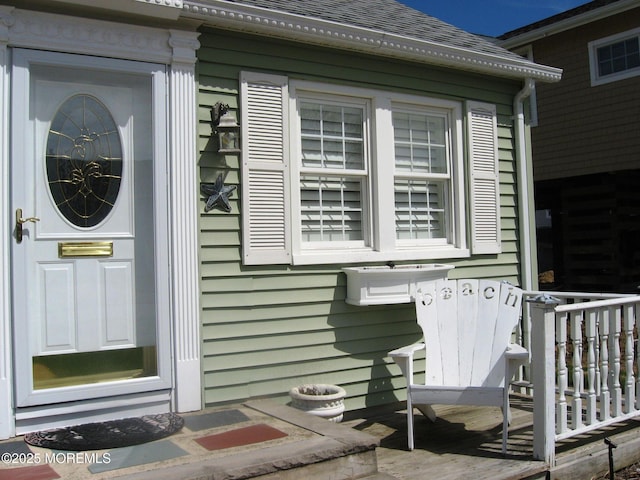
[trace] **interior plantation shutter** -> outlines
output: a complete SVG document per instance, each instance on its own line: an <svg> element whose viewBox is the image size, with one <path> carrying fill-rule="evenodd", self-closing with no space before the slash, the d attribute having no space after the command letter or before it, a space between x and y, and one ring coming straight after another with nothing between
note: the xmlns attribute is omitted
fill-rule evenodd
<svg viewBox="0 0 640 480"><path fill-rule="evenodd" d="M241 86L241 123L243 139L242 166L243 262L248 265L271 264L291 264L289 206L288 103L288 77L250 72L242 72L240 80Z"/></svg>
<svg viewBox="0 0 640 480"><path fill-rule="evenodd" d="M493 254L501 252L500 205L499 180L499 168L496 105L469 101L467 105L467 117L469 148L470 176L471 246L473 254Z"/></svg>

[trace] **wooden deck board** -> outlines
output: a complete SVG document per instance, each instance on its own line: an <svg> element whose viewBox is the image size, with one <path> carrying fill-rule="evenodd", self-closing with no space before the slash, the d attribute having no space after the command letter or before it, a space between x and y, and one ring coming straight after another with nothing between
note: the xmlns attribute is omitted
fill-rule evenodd
<svg viewBox="0 0 640 480"><path fill-rule="evenodd" d="M393 410L365 411L363 415L347 417L345 421L347 425L380 438L380 446L377 450L379 471L393 476L400 480L413 480L421 473L432 478L457 480L471 476L473 480L505 480L545 478L545 473L548 469L544 462L533 460L533 420L531 399L514 395L512 399L512 422L509 429L508 451L506 457L501 454L501 439L502 417L500 409L495 407L435 406L439 419L434 423L416 413L415 437L416 447L413 452L407 451L406 424L406 411L399 407ZM633 421L609 429L558 443L556 453L558 467L593 458L595 452L607 452L602 438L610 436L624 442L625 435L635 438L640 437L640 422ZM589 467L594 477L608 468L606 463L592 463ZM630 457L617 463L620 468L630 463ZM640 457L639 450L636 459Z"/></svg>

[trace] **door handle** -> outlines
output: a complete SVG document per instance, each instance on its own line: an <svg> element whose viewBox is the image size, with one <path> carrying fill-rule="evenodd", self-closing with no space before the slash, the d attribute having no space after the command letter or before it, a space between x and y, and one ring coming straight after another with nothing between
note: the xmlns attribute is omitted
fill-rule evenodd
<svg viewBox="0 0 640 480"><path fill-rule="evenodd" d="M41 220L37 217L22 218L22 209L18 208L15 213L16 217L16 224L15 228L16 230L16 237L17 243L21 243L23 238L23 224L29 222L35 223Z"/></svg>

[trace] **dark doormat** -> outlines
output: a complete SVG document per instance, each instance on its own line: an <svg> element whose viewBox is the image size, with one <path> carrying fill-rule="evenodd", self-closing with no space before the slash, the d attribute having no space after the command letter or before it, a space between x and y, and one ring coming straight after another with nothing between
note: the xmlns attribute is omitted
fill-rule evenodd
<svg viewBox="0 0 640 480"><path fill-rule="evenodd" d="M130 446L157 440L168 436L178 431L183 427L184 421L179 415L172 413L149 415L96 423L92 423L37 432L25 434L25 442L35 446L53 449L77 451L109 449Z"/></svg>

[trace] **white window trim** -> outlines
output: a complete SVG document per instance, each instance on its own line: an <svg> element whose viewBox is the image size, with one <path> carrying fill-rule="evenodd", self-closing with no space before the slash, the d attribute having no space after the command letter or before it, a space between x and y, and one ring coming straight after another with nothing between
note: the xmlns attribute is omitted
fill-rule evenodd
<svg viewBox="0 0 640 480"><path fill-rule="evenodd" d="M403 101L394 96L390 112L409 112L444 117L446 121L445 142L447 149L447 155L449 172L445 174L430 174L429 178L447 180L448 189L445 193L445 212L454 211L452 221L448 222L446 238L439 238L419 240L395 239L397 250L413 250L439 246L443 248L451 248L451 244L457 246L465 243L465 235L460 236L457 232L464 231L464 220L465 216L464 207L464 182L461 186L455 181L464 179L464 164L463 157L464 153L461 142L462 135L457 133L462 130L462 114L460 104L451 101L447 107L435 106L435 101L430 101L422 97L404 97ZM403 172L396 172L394 164L393 181L398 177L411 177ZM457 141L461 144L456 147Z"/></svg>
<svg viewBox="0 0 640 480"><path fill-rule="evenodd" d="M314 171L307 174L322 176L326 173L344 173L344 177L355 178L363 175L350 174L348 170L337 172L330 169L306 169L300 165L301 151L301 125L297 99L295 93L296 86L295 82L291 82L290 87L291 128L289 137L291 141L291 165L290 174L292 206L292 221L294 264L297 256L321 254L328 250L335 251L351 251L356 250L367 251L372 243L370 238L352 241L330 242L331 248L327 248L328 242L303 242L301 232L302 216L300 208L301 196L300 177L307 170ZM362 225L363 234L372 231L373 212L371 210L371 201L369 195L371 191L371 173L370 164L373 164L369 147L373 142L370 130L372 115L371 98L355 95L339 95L345 98L341 101L339 97L325 87L323 91L305 90L304 100L317 101L362 108L364 112L364 130L363 134L365 163L362 170L367 179L364 183L364 199Z"/></svg>
<svg viewBox="0 0 640 480"><path fill-rule="evenodd" d="M290 132L292 161L290 167L292 239L293 264L349 263L381 261L426 260L448 258L463 258L471 255L466 243L466 218L464 176L463 121L462 106L459 102L355 87L341 86L312 82L291 80L289 84L290 104ZM303 246L299 232L301 223L299 206L300 202L300 172L297 160L301 154L299 116L297 112L298 97L319 94L360 98L370 103L371 111L367 123L372 151L368 152L370 160L369 190L373 197L369 203L371 207L364 226L371 232L370 245L365 247L341 248L337 245L317 250ZM450 142L452 167L450 200L452 212L450 230L451 245L436 241L426 244L400 242L396 240L395 229L379 221L380 218L393 220L395 213L394 186L395 165L394 161L378 161L378 159L394 159L394 147L392 109L394 105L409 105L415 108L446 110L449 116L451 137Z"/></svg>
<svg viewBox="0 0 640 480"><path fill-rule="evenodd" d="M627 70L600 77L598 71L598 64L597 49L610 44L617 43L626 39L640 36L640 27L630 30L592 41L588 43L588 48L590 68L591 86L598 86L633 77L640 75L640 67Z"/></svg>
<svg viewBox="0 0 640 480"><path fill-rule="evenodd" d="M244 143L242 154L242 200L243 264L249 265L292 264L347 264L407 260L429 261L501 253L501 230L497 108L496 104L474 101L455 101L376 90L292 80L288 76L245 71L240 74L241 121ZM390 219L391 225L374 226L371 243L367 248L328 249L311 253L301 251L301 240L293 223L300 225L298 207L300 198L298 161L301 150L297 124L296 89L308 92L337 93L369 99L374 120L366 125L375 148L370 152L374 168L369 175L369 181L373 183L371 203L373 212ZM454 220L450 244L403 248L397 244L395 229L395 202L393 178L395 171L395 156L392 109L393 102L446 109L451 112L453 168L455 175L452 179L453 205L459 214Z"/></svg>

